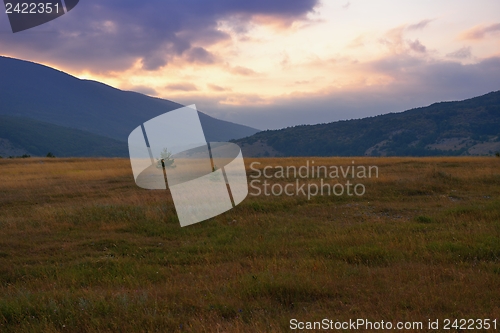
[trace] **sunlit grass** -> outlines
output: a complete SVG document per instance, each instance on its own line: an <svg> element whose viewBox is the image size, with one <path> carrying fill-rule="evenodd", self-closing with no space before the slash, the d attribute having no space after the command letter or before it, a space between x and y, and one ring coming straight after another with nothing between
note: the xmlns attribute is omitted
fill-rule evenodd
<svg viewBox="0 0 500 333"><path fill-rule="evenodd" d="M367 187L364 196L277 197L251 196L231 211L193 226L180 228L169 191L146 191L135 186L129 162L124 159L38 159L0 160L0 332L7 332L140 332L147 331L170 332L287 332L290 318L305 320L364 318L376 320L424 320L438 318L500 318L500 158L308 158L317 165L375 165L379 167L379 178L359 180ZM307 158L247 159L246 165L259 160L261 170L266 166L305 165ZM273 183L285 183L294 179L268 179ZM313 184L319 179L306 179Z"/></svg>

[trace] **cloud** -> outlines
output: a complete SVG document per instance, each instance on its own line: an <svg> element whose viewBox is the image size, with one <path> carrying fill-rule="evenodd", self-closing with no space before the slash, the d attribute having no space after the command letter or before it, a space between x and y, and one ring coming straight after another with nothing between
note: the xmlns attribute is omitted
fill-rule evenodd
<svg viewBox="0 0 500 333"><path fill-rule="evenodd" d="M241 66L236 66L231 68L230 67L229 71L234 74L245 76L251 76L258 75L258 73L253 70L252 69Z"/></svg>
<svg viewBox="0 0 500 333"><path fill-rule="evenodd" d="M186 52L186 60L193 63L209 64L213 64L215 61L216 57L212 54L203 48L201 47L194 47Z"/></svg>
<svg viewBox="0 0 500 333"><path fill-rule="evenodd" d="M383 45L384 45L393 53L397 54L404 53L408 51L407 46L404 39L404 34L406 26L400 26L395 28L391 29L385 33L383 37L378 40Z"/></svg>
<svg viewBox="0 0 500 333"><path fill-rule="evenodd" d="M342 8L346 10L349 9L349 8L351 4L350 2L345 3L347 4L342 5Z"/></svg>
<svg viewBox="0 0 500 333"><path fill-rule="evenodd" d="M286 52L284 52L282 58L282 60L280 62L281 67L285 69L286 68L291 64L291 60L289 54Z"/></svg>
<svg viewBox="0 0 500 333"><path fill-rule="evenodd" d="M460 39L463 40L480 40L486 37L486 35L490 34L499 33L500 31L500 23L496 23L498 24L494 24L486 26L477 26L471 29L464 32L460 35Z"/></svg>
<svg viewBox="0 0 500 333"><path fill-rule="evenodd" d="M186 92L193 91L198 91L198 89L194 84L190 83L176 83L172 84L169 84L164 87L167 89L173 91L182 91Z"/></svg>
<svg viewBox="0 0 500 333"><path fill-rule="evenodd" d="M356 48L361 47L365 45L365 36L363 35L359 35L348 44L348 47L351 48Z"/></svg>
<svg viewBox="0 0 500 333"><path fill-rule="evenodd" d="M204 63L212 63L217 60L207 49L209 45L228 40L229 36L218 29L218 22L227 17L237 16L243 20L251 21L263 16L276 19L301 20L318 5L319 0L276 0L232 1L224 0L202 1L153 0L146 1L99 0L86 0L68 14L43 26L18 34L0 34L0 47L7 55L49 64L57 64L60 68L97 73L106 73L128 69L139 61L145 70L154 70L167 65L176 58L184 59L189 62Z"/></svg>
<svg viewBox="0 0 500 333"><path fill-rule="evenodd" d="M446 57L450 58L461 59L468 59L472 57L471 48L472 47L463 47L458 50L451 53L446 54Z"/></svg>
<svg viewBox="0 0 500 333"><path fill-rule="evenodd" d="M271 101L260 96L253 94L233 94L219 101L220 104L225 105L239 106L244 105L267 105L271 104Z"/></svg>
<svg viewBox="0 0 500 333"><path fill-rule="evenodd" d="M223 87L213 84L207 84L207 86L210 90L218 92L231 91L231 90L232 89Z"/></svg>
<svg viewBox="0 0 500 333"><path fill-rule="evenodd" d="M418 39L414 40L405 39L405 34L408 29L406 25L404 25L391 29L385 33L383 37L378 40L383 45L384 45L394 54L405 54L411 51L418 53L425 54L427 51L427 49Z"/></svg>
<svg viewBox="0 0 500 333"><path fill-rule="evenodd" d="M409 25L406 29L411 31L412 30L420 30L424 28L430 23L435 20L433 19L425 19L415 24Z"/></svg>
<svg viewBox="0 0 500 333"><path fill-rule="evenodd" d="M423 44L422 45L418 39L414 41L408 41L409 48L413 51L419 53L426 53L426 48Z"/></svg>

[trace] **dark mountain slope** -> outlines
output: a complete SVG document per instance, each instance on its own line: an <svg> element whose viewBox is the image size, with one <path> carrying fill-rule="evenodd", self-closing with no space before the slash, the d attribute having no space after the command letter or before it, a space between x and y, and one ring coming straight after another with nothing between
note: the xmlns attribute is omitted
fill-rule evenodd
<svg viewBox="0 0 500 333"><path fill-rule="evenodd" d="M182 106L170 101L151 97L133 92L122 91L98 82L78 79L63 72L41 65L25 61L0 56L0 114L26 117L62 126L74 128L123 141L125 141L132 130L142 123L158 115ZM256 129L216 119L200 112L200 116L207 140L212 141L224 141L249 136L259 131Z"/></svg>
<svg viewBox="0 0 500 333"><path fill-rule="evenodd" d="M58 157L124 157L128 156L127 143L83 131L59 126L26 118L10 116L0 116L0 156L6 157L27 154L34 156L45 156L49 151Z"/></svg>
<svg viewBox="0 0 500 333"><path fill-rule="evenodd" d="M475 155L492 154L500 149L500 90L479 97L457 102L442 102L400 113L393 113L374 117L316 125L305 125L278 130L261 132L247 138L234 140L244 148L245 155L258 156L364 156L419 156L442 155Z"/></svg>

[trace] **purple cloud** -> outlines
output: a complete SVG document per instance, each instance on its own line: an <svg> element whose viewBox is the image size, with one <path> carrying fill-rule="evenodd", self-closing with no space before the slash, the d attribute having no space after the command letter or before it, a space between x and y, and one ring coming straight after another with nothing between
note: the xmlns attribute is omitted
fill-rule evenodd
<svg viewBox="0 0 500 333"><path fill-rule="evenodd" d="M248 20L255 16L262 15L268 17L292 19L301 19L317 5L320 0L278 0L274 1L260 0L249 1L215 0L211 1L191 0L183 1L167 0L134 1L130 0L88 0L80 2L79 6L66 15L43 26L18 34L0 33L0 48L8 51L9 55L22 58L30 57L39 62L55 63L62 67L95 72L119 71L130 67L139 58L144 69L153 70L166 65L175 57L181 57L191 62L212 63L217 60L203 47L230 37L218 30L217 24L220 19L235 16Z"/></svg>
<svg viewBox="0 0 500 333"><path fill-rule="evenodd" d="M215 56L203 48L201 47L194 47L192 48L186 52L186 60L193 63L212 64L215 62L216 58Z"/></svg>
<svg viewBox="0 0 500 333"><path fill-rule="evenodd" d="M422 45L418 39L414 41L408 41L408 44L411 50L418 53L426 53L426 48L423 44Z"/></svg>
<svg viewBox="0 0 500 333"><path fill-rule="evenodd" d="M454 52L447 54L446 57L458 59L467 59L472 57L471 48L472 47L463 47L458 50Z"/></svg>
<svg viewBox="0 0 500 333"><path fill-rule="evenodd" d="M420 30L426 27L427 25L433 21L435 20L433 19L425 19L415 24L409 25L407 28L407 30Z"/></svg>

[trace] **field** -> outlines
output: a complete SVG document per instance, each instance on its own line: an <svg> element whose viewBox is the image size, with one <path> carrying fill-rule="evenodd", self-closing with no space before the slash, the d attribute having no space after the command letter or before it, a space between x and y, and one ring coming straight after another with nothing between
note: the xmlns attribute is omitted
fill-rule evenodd
<svg viewBox="0 0 500 333"><path fill-rule="evenodd" d="M418 321L479 318L496 319L500 329L500 157L456 158L355 158L356 165L378 166L380 177L360 180L367 189L363 196L286 196L250 196L233 210L192 226L180 228L169 191L149 191L137 187L133 180L129 162L125 159L0 159L0 332L289 332L291 318L303 321L365 319L373 321ZM250 163L258 161L261 170L266 166L303 166L307 159L246 159L249 176L256 177L260 173L250 169ZM315 165L352 165L351 158L314 158ZM267 181L283 185L296 180L279 178ZM310 177L309 182L317 183L320 179ZM345 179L327 181L344 183Z"/></svg>

